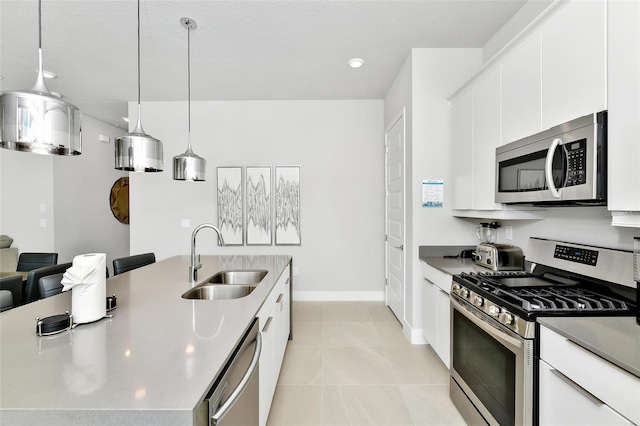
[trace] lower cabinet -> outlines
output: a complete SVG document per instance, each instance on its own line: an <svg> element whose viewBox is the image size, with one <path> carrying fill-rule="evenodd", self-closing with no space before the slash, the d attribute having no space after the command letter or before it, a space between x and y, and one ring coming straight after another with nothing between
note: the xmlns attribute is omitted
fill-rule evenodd
<svg viewBox="0 0 640 426"><path fill-rule="evenodd" d="M640 423L640 379L578 345L545 326L541 326L540 366L539 373L539 425L631 425Z"/></svg>
<svg viewBox="0 0 640 426"><path fill-rule="evenodd" d="M287 267L276 283L272 291L265 301L258 314L259 324L262 335L262 350L259 365L259 422L260 426L266 425L272 401L282 364L290 331L290 311L291 307L290 298L290 269Z"/></svg>
<svg viewBox="0 0 640 426"><path fill-rule="evenodd" d="M450 322L451 318L449 293L442 288L450 289L452 277L438 270L423 262L422 268L423 272L422 307L423 323L422 321L423 334L425 338L445 365L450 369L450 333L451 327Z"/></svg>

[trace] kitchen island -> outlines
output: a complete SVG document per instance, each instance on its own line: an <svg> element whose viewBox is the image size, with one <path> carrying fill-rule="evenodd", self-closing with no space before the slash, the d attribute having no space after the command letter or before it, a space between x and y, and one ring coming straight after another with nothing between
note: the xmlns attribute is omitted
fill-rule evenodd
<svg viewBox="0 0 640 426"><path fill-rule="evenodd" d="M189 281L190 256L177 256L107 279L107 295L117 294L117 305L112 318L78 326L72 330L48 337L36 336L34 318L72 312L70 291L45 299L0 314L0 423L15 425L184 425L193 425L195 408L210 388L239 340L258 312L282 273L290 267L292 256L202 256L198 284L222 270L265 269L268 273L259 285L246 297L228 300L186 300L180 296L194 286Z"/></svg>

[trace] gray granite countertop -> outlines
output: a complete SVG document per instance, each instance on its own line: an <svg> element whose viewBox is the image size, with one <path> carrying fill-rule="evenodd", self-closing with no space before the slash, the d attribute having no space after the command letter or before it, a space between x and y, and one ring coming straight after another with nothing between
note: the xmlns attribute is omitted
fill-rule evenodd
<svg viewBox="0 0 640 426"><path fill-rule="evenodd" d="M248 327L279 277L291 260L291 256L202 256L202 267L199 271L200 283L220 270L239 269L265 269L270 272L251 294L241 299L212 301L182 299L181 295L192 286L188 280L189 256L177 256L107 279L107 294L117 294L117 305L112 318L81 325L72 330L48 337L38 337L35 332L35 316L45 317L71 311L71 292L62 293L0 314L0 416L2 424L55 425L193 425L193 409L208 390L244 331Z"/></svg>
<svg viewBox="0 0 640 426"><path fill-rule="evenodd" d="M554 318L539 318L537 321L575 343L634 375L640 378L640 326L636 322L636 317L558 317Z"/></svg>
<svg viewBox="0 0 640 426"><path fill-rule="evenodd" d="M450 275L456 275L462 273L467 273L476 271L485 272L489 270L476 265L473 259L467 258L451 257L458 255L462 250L471 249L475 249L475 246L459 246L419 246L419 259L439 270Z"/></svg>

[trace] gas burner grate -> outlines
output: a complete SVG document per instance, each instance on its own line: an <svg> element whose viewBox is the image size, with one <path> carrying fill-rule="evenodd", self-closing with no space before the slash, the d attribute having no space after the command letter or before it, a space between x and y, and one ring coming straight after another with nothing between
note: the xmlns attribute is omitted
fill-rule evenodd
<svg viewBox="0 0 640 426"><path fill-rule="evenodd" d="M631 309L624 301L602 295L580 288L554 288L532 289L520 288L522 289L512 289L506 293L521 301L523 308L528 310L547 311L614 311L626 310Z"/></svg>

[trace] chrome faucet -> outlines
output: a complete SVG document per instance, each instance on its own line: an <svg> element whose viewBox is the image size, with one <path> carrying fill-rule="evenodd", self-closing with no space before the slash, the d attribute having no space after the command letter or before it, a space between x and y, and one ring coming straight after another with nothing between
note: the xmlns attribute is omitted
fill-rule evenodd
<svg viewBox="0 0 640 426"><path fill-rule="evenodd" d="M191 263L189 268L189 272L190 280L193 285L197 280L197 270L202 267L202 265L199 260L199 255L196 259L196 238L197 234L201 229L206 228L210 228L217 232L218 242L219 246L224 246L225 244L223 237L220 230L215 226L209 223L205 223L197 226L194 230L192 234L191 247Z"/></svg>

